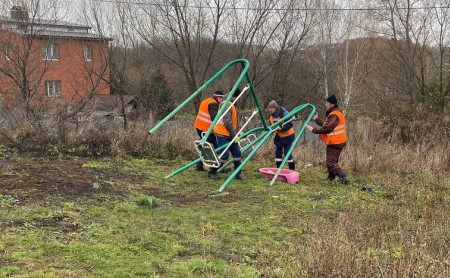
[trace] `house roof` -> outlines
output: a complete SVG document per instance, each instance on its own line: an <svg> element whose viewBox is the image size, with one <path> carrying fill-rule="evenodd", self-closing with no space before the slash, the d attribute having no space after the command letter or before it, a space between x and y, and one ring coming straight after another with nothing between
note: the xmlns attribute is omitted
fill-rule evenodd
<svg viewBox="0 0 450 278"><path fill-rule="evenodd" d="M34 36L39 37L52 37L69 38L78 39L101 40L112 40L112 39L98 34L94 34L89 32L92 28L89 26L68 22L69 21L55 20L37 19L30 21L17 21L17 20L1 16L0 17L0 22L5 23L10 26L3 28L16 33L23 34L27 31ZM19 24L23 26L25 24L28 28L19 28ZM30 28L32 30L30 33Z"/></svg>
<svg viewBox="0 0 450 278"><path fill-rule="evenodd" d="M29 21L29 23L34 25L49 26L73 27L80 28L91 29L91 27L86 25L82 25L77 23L67 22L69 21L57 20L38 19L34 19L34 20ZM11 23L20 23L17 20L2 16L0 16L0 22Z"/></svg>
<svg viewBox="0 0 450 278"><path fill-rule="evenodd" d="M63 38L86 39L93 40L107 40L111 42L112 38L104 37L103 36L91 33L72 32L66 31L68 32L54 31L40 31L33 34L33 35L37 37L49 37L56 38L54 37Z"/></svg>

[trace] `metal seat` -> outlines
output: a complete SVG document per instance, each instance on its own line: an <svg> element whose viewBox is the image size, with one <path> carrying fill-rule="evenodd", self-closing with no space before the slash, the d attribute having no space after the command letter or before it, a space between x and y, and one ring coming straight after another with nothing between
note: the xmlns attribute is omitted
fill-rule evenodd
<svg viewBox="0 0 450 278"><path fill-rule="evenodd" d="M203 145L200 144L201 140L197 140L195 141L194 141L196 149L203 162L204 166L217 168L220 166L220 162L214 147L211 143L207 142L203 143Z"/></svg>
<svg viewBox="0 0 450 278"><path fill-rule="evenodd" d="M238 143L239 146L241 150L248 146L249 145L255 140L257 139L256 135L254 134L250 134L245 138L241 139ZM255 145L254 145L251 147L252 151L255 147Z"/></svg>

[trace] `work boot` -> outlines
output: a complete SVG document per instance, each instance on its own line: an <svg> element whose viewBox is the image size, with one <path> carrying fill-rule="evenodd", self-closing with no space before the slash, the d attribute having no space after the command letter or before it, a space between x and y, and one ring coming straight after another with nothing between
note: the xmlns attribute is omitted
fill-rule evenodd
<svg viewBox="0 0 450 278"><path fill-rule="evenodd" d="M342 184L346 184L350 183L350 181L347 175L344 170L341 169L337 174L338 178L339 177Z"/></svg>
<svg viewBox="0 0 450 278"><path fill-rule="evenodd" d="M281 165L282 161L276 161L276 166L278 169Z"/></svg>
<svg viewBox="0 0 450 278"><path fill-rule="evenodd" d="M203 163L201 162L196 164L196 169L195 167L196 171L204 171L205 170L203 166Z"/></svg>
<svg viewBox="0 0 450 278"><path fill-rule="evenodd" d="M235 178L239 180L243 180L243 177L241 171L239 171L235 176ZM232 162L234 163L234 167L235 171L241 164L241 161L236 161Z"/></svg>
<svg viewBox="0 0 450 278"><path fill-rule="evenodd" d="M294 170L295 172L295 162L288 162L288 166L290 170Z"/></svg>
<svg viewBox="0 0 450 278"><path fill-rule="evenodd" d="M325 181L333 181L335 178L336 176L337 175L332 172L330 171L329 170L328 175L325 179Z"/></svg>
<svg viewBox="0 0 450 278"><path fill-rule="evenodd" d="M208 175L211 179L216 180L220 179L219 178L217 174L218 168L211 167L208 173Z"/></svg>
<svg viewBox="0 0 450 278"><path fill-rule="evenodd" d="M225 167L219 172L224 173L228 173L232 170L228 167Z"/></svg>

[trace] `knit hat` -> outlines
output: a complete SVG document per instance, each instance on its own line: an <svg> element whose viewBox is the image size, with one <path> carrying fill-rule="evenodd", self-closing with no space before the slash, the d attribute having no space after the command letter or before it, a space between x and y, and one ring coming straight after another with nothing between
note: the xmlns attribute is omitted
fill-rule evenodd
<svg viewBox="0 0 450 278"><path fill-rule="evenodd" d="M237 87L233 94L233 98L234 96L235 98L239 96L241 92L242 91L238 88Z"/></svg>
<svg viewBox="0 0 450 278"><path fill-rule="evenodd" d="M332 104L338 105L337 104L338 102L336 97L335 95L331 95L325 100L328 102Z"/></svg>
<svg viewBox="0 0 450 278"><path fill-rule="evenodd" d="M215 97L224 97L224 93L221 91L218 90L214 92L213 95Z"/></svg>
<svg viewBox="0 0 450 278"><path fill-rule="evenodd" d="M267 107L268 108L277 108L278 105L275 100L271 100L273 101L270 101Z"/></svg>

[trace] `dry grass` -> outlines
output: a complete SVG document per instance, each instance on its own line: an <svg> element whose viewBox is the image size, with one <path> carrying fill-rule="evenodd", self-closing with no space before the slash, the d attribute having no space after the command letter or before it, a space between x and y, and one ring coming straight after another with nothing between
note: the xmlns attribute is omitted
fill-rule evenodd
<svg viewBox="0 0 450 278"><path fill-rule="evenodd" d="M53 152L51 153L68 152L81 155L129 155L142 157L146 156L158 158L178 158L192 159L198 156L192 143L197 139L197 135L190 119L169 121L152 136L147 132L155 125L152 119L144 120L138 119L129 122L128 130L123 130L122 123L112 122L103 123L95 121L76 127L67 124L63 139L59 131L52 128L43 128L36 125L24 124L21 128L13 130L2 129L0 133L2 142L22 151ZM405 131L363 118L350 127L348 144L341 156L341 162L342 166L355 172L362 172L387 171L405 173L412 173L421 170L440 171L448 171L450 167L449 140L447 135L448 130L441 128L441 133L425 133L417 127L428 128L414 123L408 134L408 144L401 140ZM325 145L316 138L308 141L301 139L293 154L299 167L315 165L323 165L325 160ZM270 139L259 151L254 159L273 161L274 147ZM413 132L417 132L416 136L421 140L411 140Z"/></svg>

